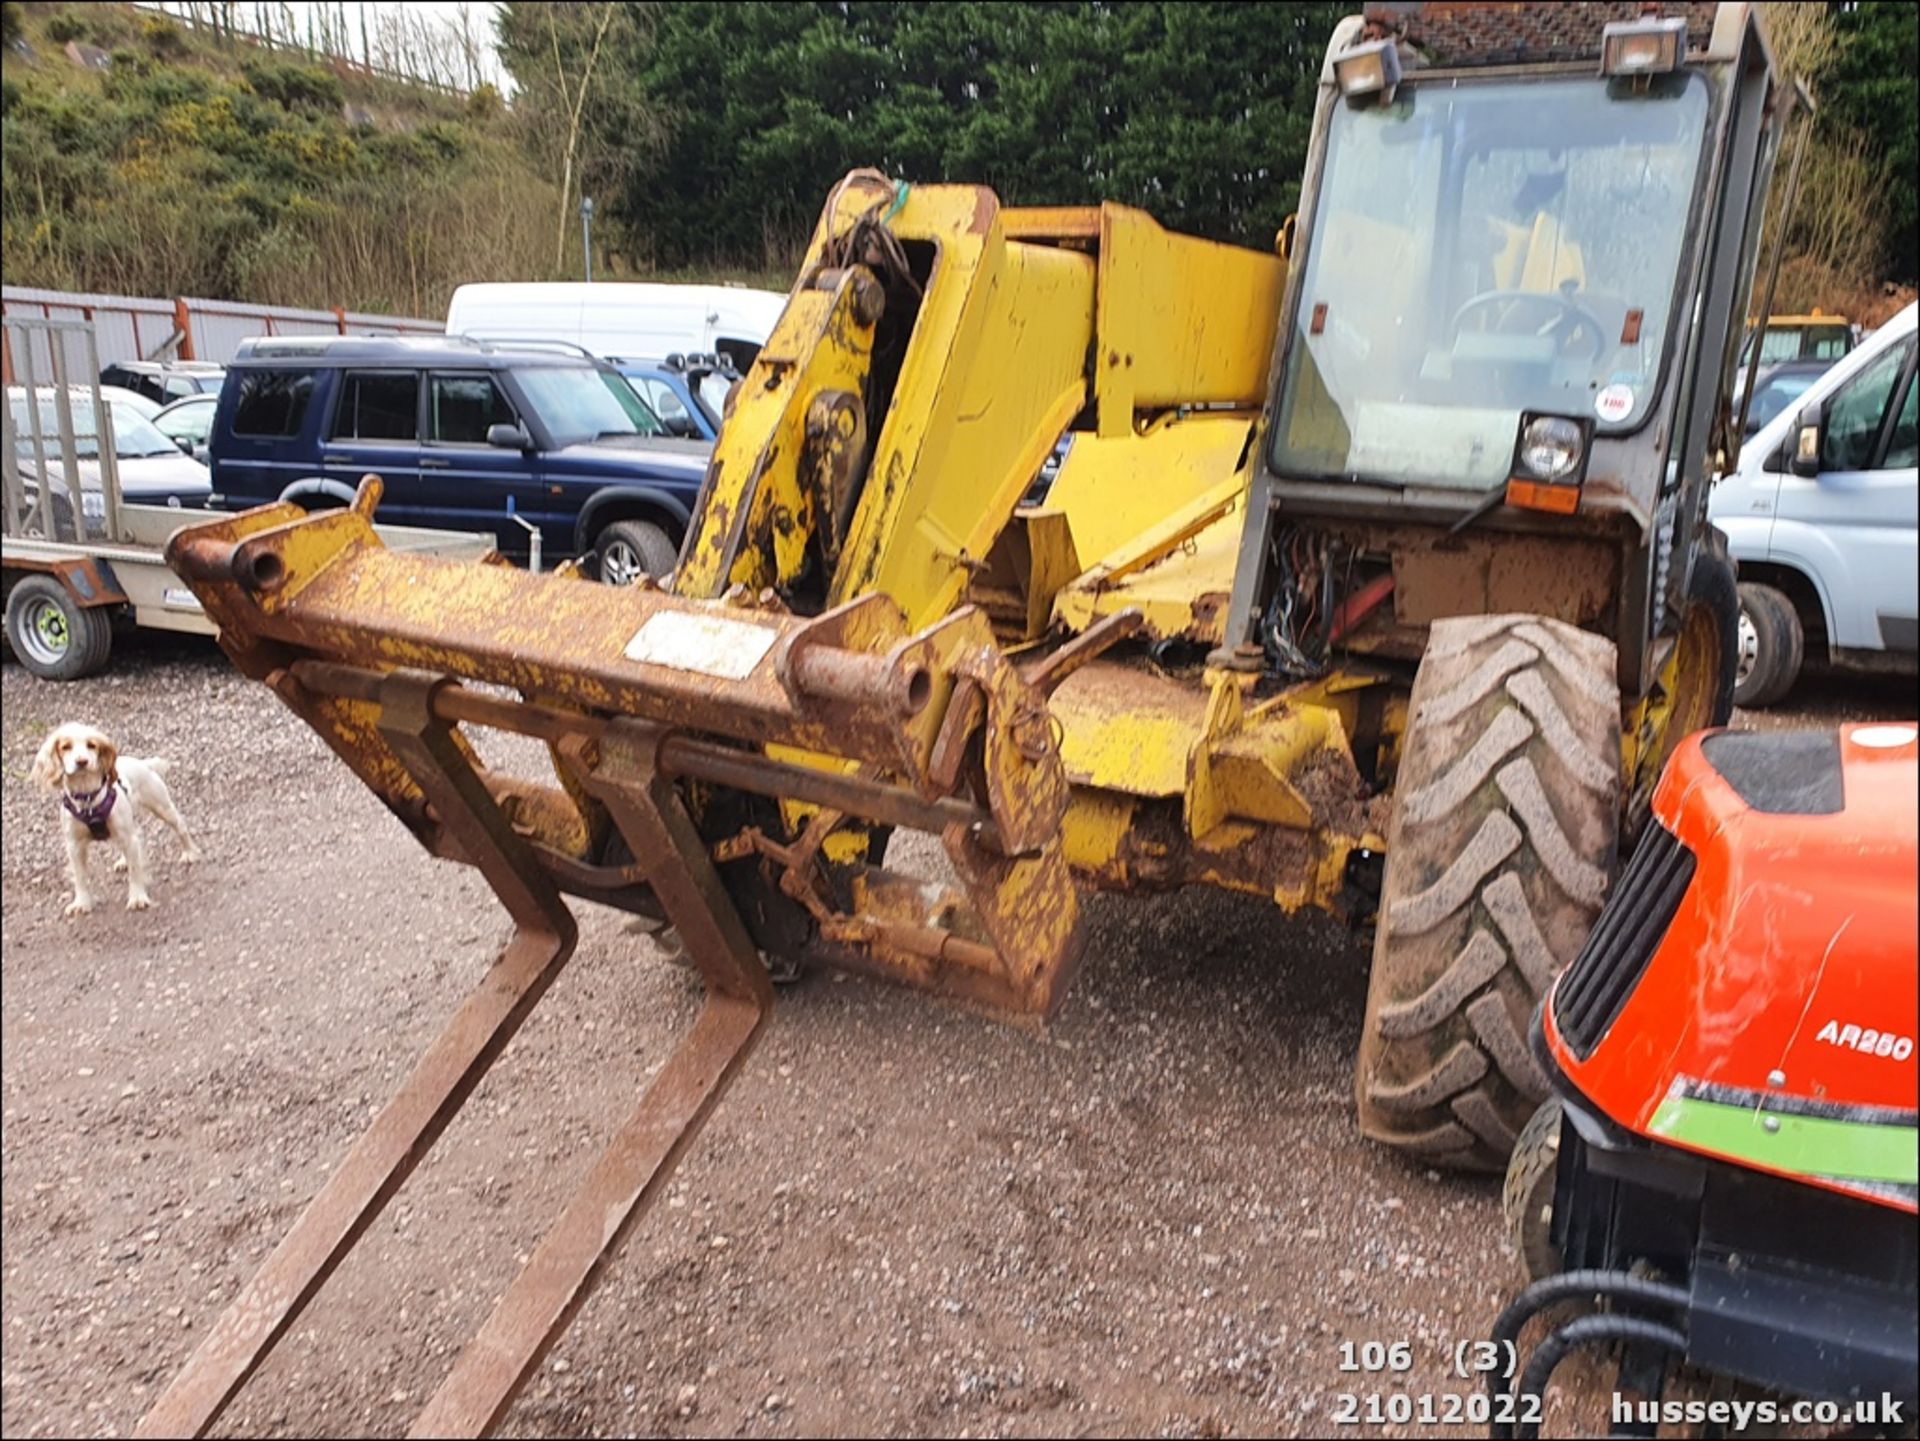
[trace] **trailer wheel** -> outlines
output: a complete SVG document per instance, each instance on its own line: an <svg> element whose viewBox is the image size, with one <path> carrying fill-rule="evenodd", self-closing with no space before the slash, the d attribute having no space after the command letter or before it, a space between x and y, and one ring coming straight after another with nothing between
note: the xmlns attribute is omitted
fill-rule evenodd
<svg viewBox="0 0 1920 1441"><path fill-rule="evenodd" d="M1502 1192L1502 1205L1509 1238L1521 1262L1528 1283L1562 1271L1562 1260L1551 1239L1552 1210L1555 1196L1562 1117L1560 1102L1550 1099L1540 1105L1519 1135L1507 1171Z"/></svg>
<svg viewBox="0 0 1920 1441"><path fill-rule="evenodd" d="M56 681L74 681L102 670L109 659L112 637L111 619L102 607L80 607L59 582L42 574L21 578L6 600L5 627L8 643L27 670L39 678Z"/></svg>
<svg viewBox="0 0 1920 1441"><path fill-rule="evenodd" d="M1621 782L1619 704L1613 643L1565 623L1529 615L1453 618L1435 624L1411 694L1355 1086L1362 1132L1435 1166L1498 1170L1548 1089L1526 1039L1533 1010L1552 980L1579 950L1605 898L1615 868Z"/></svg>
<svg viewBox="0 0 1920 1441"><path fill-rule="evenodd" d="M665 576L677 564L678 552L670 537L657 525L643 521L616 521L601 531L596 544L598 574L603 583L619 586L630 585L642 575Z"/></svg>

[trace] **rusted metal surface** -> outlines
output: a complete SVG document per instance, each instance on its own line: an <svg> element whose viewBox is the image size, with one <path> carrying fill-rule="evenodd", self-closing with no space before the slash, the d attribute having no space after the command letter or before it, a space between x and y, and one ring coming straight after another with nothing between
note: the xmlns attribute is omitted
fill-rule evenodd
<svg viewBox="0 0 1920 1441"><path fill-rule="evenodd" d="M1043 697L1048 696L1071 675L1115 645L1140 631L1144 622L1143 613L1133 608L1106 616L1023 672L1028 684Z"/></svg>
<svg viewBox="0 0 1920 1441"><path fill-rule="evenodd" d="M701 780L774 798L787 798L834 808L885 824L935 831L957 824L977 831L991 843L996 828L992 813L949 794L923 800L917 793L859 776L822 771L776 761L678 733L662 737L659 762L662 772L673 777ZM607 726L605 719L493 696L451 682L437 689L432 700L435 714L451 722L475 724L559 743L574 735L598 740ZM363 700L376 700L381 678L378 671L326 662L298 661L291 669L292 678L314 693ZM598 877L585 883L604 889L608 879ZM587 874L595 869L582 867L568 874Z"/></svg>
<svg viewBox="0 0 1920 1441"><path fill-rule="evenodd" d="M1616 548L1599 541L1486 533L1480 535L1411 537L1393 549L1394 613L1404 623L1427 624L1449 616L1523 610L1576 624L1597 624L1607 619L1619 582L1620 559Z"/></svg>
<svg viewBox="0 0 1920 1441"><path fill-rule="evenodd" d="M1055 849L1067 792L1044 701L997 649L984 616L965 609L914 635L885 596L868 596L810 619L737 604L694 601L643 587L614 590L489 566L453 565L384 550L369 527L378 487L365 484L354 508L305 519L274 506L183 532L169 550L244 670L270 683L435 854L466 858L374 725L373 676L403 665L517 690L517 701L455 686L436 691L438 713L451 720L524 732L557 746L573 735L597 740L622 715L662 727L661 767L672 776L882 823L964 835L969 846L1014 862L967 889L974 908L1002 917L1000 943L1009 975L1060 971L1076 938L1077 897L1064 871L1042 859ZM609 831L604 804L584 795L573 766L557 765L558 786L482 774L488 790L562 885L603 900L620 894L597 852ZM632 893L615 902L650 913L646 898Z"/></svg>
<svg viewBox="0 0 1920 1441"><path fill-rule="evenodd" d="M383 687L382 729L424 793L516 921L515 933L497 962L275 1251L214 1325L207 1338L138 1426L138 1436L199 1436L206 1432L418 1163L504 1048L572 952L577 932L572 917L522 840L508 825L444 724L430 714L433 678L400 674Z"/></svg>
<svg viewBox="0 0 1920 1441"><path fill-rule="evenodd" d="M482 1435L492 1430L588 1294L598 1273L667 1177L745 1057L773 1003L767 975L671 782L659 769L659 730L629 721L614 721L600 737L597 766L584 739L566 741L571 760L589 774L588 787L606 804L635 854L646 856L649 879L707 986L707 999L693 1029L671 1055L632 1114L415 1422L410 1434L419 1437Z"/></svg>
<svg viewBox="0 0 1920 1441"><path fill-rule="evenodd" d="M837 564L858 496L868 450L866 409L857 390L825 390L817 392L807 408L802 468L806 483L812 491L822 554L829 569ZM863 271L867 286L861 293L870 297L871 321L877 319L885 297L877 282ZM856 303L856 318L861 307Z"/></svg>
<svg viewBox="0 0 1920 1441"><path fill-rule="evenodd" d="M1659 0L1596 0L1580 4L1503 3L1499 0L1429 0L1425 3L1378 3L1365 6L1364 14L1377 33L1403 35L1429 64L1449 68L1566 62L1598 58L1605 24L1616 21L1631 21L1653 15L1685 18L1690 48L1704 50L1713 32L1716 3L1663 3Z"/></svg>
<svg viewBox="0 0 1920 1441"><path fill-rule="evenodd" d="M1066 788L1042 699L995 646L985 617L966 609L915 635L885 597L867 597L810 619L736 603L694 602L642 586L621 591L491 566L445 563L386 551L369 524L379 487L365 484L354 508L310 518L272 506L181 532L168 555L217 624L229 655L306 719L433 853L477 866L517 922L507 953L144 1422L142 1434L201 1434L216 1418L427 1149L567 957L575 934L562 889L672 921L708 985L702 1015L417 1423L416 1435L475 1434L497 1423L735 1072L771 1004L767 974L718 864L763 865L811 920L818 945L904 980L1018 1013L1045 1014L1056 1004L1079 948L1078 903L1057 839ZM962 878L934 904L848 914L822 871L833 831L854 817L940 833ZM814 807L798 841L750 848L706 834L686 798L743 793ZM487 772L460 728L507 729L547 743L556 784ZM609 839L623 840L629 860L607 853Z"/></svg>
<svg viewBox="0 0 1920 1441"><path fill-rule="evenodd" d="M9 547L4 564L9 571L29 571L47 574L58 580L77 606L85 608L128 604L128 600L108 562L90 557L60 558L31 554Z"/></svg>

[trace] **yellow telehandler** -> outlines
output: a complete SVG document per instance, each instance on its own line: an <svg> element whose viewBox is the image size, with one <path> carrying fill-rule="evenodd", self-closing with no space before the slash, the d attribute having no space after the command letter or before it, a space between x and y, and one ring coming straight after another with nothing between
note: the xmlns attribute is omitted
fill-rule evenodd
<svg viewBox="0 0 1920 1441"><path fill-rule="evenodd" d="M380 484L369 477L352 507L311 516L278 504L179 532L169 551L238 664L313 726L433 854L477 865L517 923L503 957L145 1420L145 1434L198 1434L210 1425L457 1109L573 948L566 893L671 923L709 987L702 1016L416 1424L416 1435L474 1434L495 1424L741 1061L772 1003L768 968L808 960L862 968L1008 1015L1045 1018L1060 1002L1079 950L1079 891L1209 884L1373 921L1377 944L1355 1088L1363 1130L1432 1164L1497 1167L1546 1087L1526 1040L1536 998L1581 945L1665 757L1684 735L1729 713L1736 613L1732 568L1705 519L1707 485L1737 443L1728 391L1772 164L1791 107L1752 5L1378 4L1338 26L1325 59L1299 218L1266 254L1174 235L1127 207L1007 209L987 189L850 174L829 196L781 321L734 395L672 576L626 589L387 551L371 530ZM465 738L477 726L544 740L551 777L490 772ZM938 835L953 870L941 883L887 869L888 838L901 826Z"/></svg>

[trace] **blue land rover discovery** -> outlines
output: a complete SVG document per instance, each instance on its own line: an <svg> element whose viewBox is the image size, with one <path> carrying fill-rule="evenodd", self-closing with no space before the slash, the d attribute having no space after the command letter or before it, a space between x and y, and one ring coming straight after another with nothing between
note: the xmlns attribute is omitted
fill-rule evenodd
<svg viewBox="0 0 1920 1441"><path fill-rule="evenodd" d="M208 442L215 504L234 510L285 498L315 509L347 502L364 473L384 480L381 521L490 533L503 554L524 562L531 549L523 518L541 531L543 563L590 554L600 579L619 585L673 568L709 457L709 442L674 438L625 378L604 362L552 347L457 338L277 337L244 341L229 368Z"/></svg>

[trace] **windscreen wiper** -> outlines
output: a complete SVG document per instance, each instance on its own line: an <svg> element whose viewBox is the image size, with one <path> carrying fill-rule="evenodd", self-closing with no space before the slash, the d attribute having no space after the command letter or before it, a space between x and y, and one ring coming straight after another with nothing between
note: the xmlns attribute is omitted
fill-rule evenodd
<svg viewBox="0 0 1920 1441"><path fill-rule="evenodd" d="M1458 535L1504 503L1507 489L1506 481L1502 481L1484 494L1476 504L1449 527L1448 535Z"/></svg>

